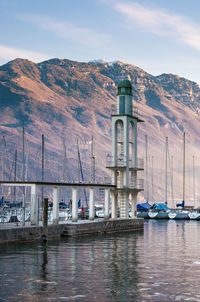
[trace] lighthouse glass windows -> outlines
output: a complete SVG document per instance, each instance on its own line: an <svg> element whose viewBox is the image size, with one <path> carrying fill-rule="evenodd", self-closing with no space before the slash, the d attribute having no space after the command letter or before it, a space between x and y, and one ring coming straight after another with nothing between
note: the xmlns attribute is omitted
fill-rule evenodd
<svg viewBox="0 0 200 302"><path fill-rule="evenodd" d="M119 86L118 91L119 96L120 94L131 95L132 93L131 92L131 88L127 87L120 87Z"/></svg>
<svg viewBox="0 0 200 302"><path fill-rule="evenodd" d="M135 168L137 165L137 157L136 152L137 154L136 147L136 142L135 144L136 136L136 128L135 124L131 121L130 120L129 127L129 166L133 168Z"/></svg>
<svg viewBox="0 0 200 302"><path fill-rule="evenodd" d="M132 168L133 165L134 151L134 126L132 122L130 122L129 125L129 164Z"/></svg>
<svg viewBox="0 0 200 302"><path fill-rule="evenodd" d="M119 96L119 114L124 114L125 112L125 96Z"/></svg>
<svg viewBox="0 0 200 302"><path fill-rule="evenodd" d="M117 141L116 139L117 144L116 149L117 165L122 166L124 165L124 136L123 127L124 129L123 122L120 120L119 119L116 123L117 132L116 130L117 136Z"/></svg>

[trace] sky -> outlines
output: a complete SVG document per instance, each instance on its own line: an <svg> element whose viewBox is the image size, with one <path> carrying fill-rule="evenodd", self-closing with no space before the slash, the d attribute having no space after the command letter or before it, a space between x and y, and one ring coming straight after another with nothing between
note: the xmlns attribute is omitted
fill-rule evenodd
<svg viewBox="0 0 200 302"><path fill-rule="evenodd" d="M28 59L36 63L53 58L68 59L81 62L86 62L96 60L114 61L119 60L139 67L153 75L159 75L163 73L172 73L196 82L200 84L200 0L142 0L138 1L126 0L0 0L0 66L16 58Z"/></svg>

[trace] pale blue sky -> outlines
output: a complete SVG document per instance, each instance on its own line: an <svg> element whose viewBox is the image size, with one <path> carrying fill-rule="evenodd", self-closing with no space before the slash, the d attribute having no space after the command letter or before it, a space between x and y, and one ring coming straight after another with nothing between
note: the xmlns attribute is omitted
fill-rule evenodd
<svg viewBox="0 0 200 302"><path fill-rule="evenodd" d="M142 0L138 1L126 0L0 0L0 24L1 28L0 51L0 64L3 64L17 57L29 59L35 62L40 62L50 58L64 58L84 62L101 59L108 61L120 60L137 66L154 75L158 75L162 73L171 73L180 75L196 82L200 83L200 0Z"/></svg>

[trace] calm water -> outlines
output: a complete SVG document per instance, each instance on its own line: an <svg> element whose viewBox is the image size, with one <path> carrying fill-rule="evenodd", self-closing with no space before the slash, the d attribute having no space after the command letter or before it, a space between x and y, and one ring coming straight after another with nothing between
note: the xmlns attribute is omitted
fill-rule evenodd
<svg viewBox="0 0 200 302"><path fill-rule="evenodd" d="M59 301L126 301L200 301L200 222L184 221L179 222L171 221L147 221L143 232L91 237L50 242L46 245L40 244L26 244L0 247L0 301L20 301L24 302L33 301Z"/></svg>

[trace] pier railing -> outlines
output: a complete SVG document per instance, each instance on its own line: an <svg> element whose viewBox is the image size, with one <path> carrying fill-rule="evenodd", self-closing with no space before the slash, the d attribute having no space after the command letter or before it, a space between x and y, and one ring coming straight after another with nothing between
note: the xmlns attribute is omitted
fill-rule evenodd
<svg viewBox="0 0 200 302"><path fill-rule="evenodd" d="M96 184L104 184L108 185L112 184L112 178L108 176L104 177L97 177L95 181Z"/></svg>
<svg viewBox="0 0 200 302"><path fill-rule="evenodd" d="M126 157L125 156L119 157L116 158L116 160L115 162L113 156L112 156L108 154L108 155L106 159L106 166L107 168L118 167L126 167L127 163L126 161ZM129 160L129 168L132 168L138 170L143 170L144 168L144 160L141 158L137 158L136 162L131 160Z"/></svg>

